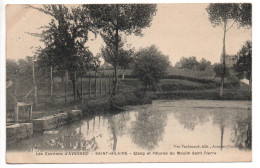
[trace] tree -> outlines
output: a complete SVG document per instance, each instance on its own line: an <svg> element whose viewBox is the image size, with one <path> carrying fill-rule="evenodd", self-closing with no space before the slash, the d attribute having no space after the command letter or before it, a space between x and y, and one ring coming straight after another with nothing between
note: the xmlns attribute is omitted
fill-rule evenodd
<svg viewBox="0 0 260 168"><path fill-rule="evenodd" d="M71 80L73 84L74 100L76 95L76 83L78 76L83 74L75 74L79 71L83 71L88 68L83 67L90 67L90 63L93 57L93 55L88 49L85 45L88 39L88 31L94 31L94 29L87 12L83 10L81 6L68 8L64 5L44 5L43 8L36 8L30 5L30 7L49 15L53 17L51 21L48 26L43 27L44 29L41 34L32 34L40 37L46 48L38 50L38 58L40 62L44 65L66 71L66 78L69 74ZM66 93L66 86L65 91ZM66 101L66 95L65 98Z"/></svg>
<svg viewBox="0 0 260 168"><path fill-rule="evenodd" d="M236 56L237 58L238 59L236 64L234 64L234 68L237 73L237 77L240 79L241 79L245 78L249 80L249 92L251 92L252 82L252 42L250 41L246 41L245 43L239 51Z"/></svg>
<svg viewBox="0 0 260 168"><path fill-rule="evenodd" d="M251 28L252 24L252 4L250 3L242 3L244 4L240 4L239 13L238 21L240 26L245 27Z"/></svg>
<svg viewBox="0 0 260 168"><path fill-rule="evenodd" d="M104 47L102 46L100 50L100 51L99 55L102 56L105 61L113 66L115 66L115 64L119 64L117 65L124 69L123 76L122 74L122 79L124 79L125 70L128 68L129 68L130 64L133 60L134 50L132 49L126 50L121 47L119 50L119 57L120 55L118 62L113 58L115 58L113 54L113 52L109 46Z"/></svg>
<svg viewBox="0 0 260 168"><path fill-rule="evenodd" d="M209 67L211 64L211 62L206 60L205 58L202 58L197 67L197 69L201 71L205 71L207 67Z"/></svg>
<svg viewBox="0 0 260 168"><path fill-rule="evenodd" d="M19 67L17 62L13 60L9 59L7 59L6 62L6 80L8 81L15 80L17 72L19 71Z"/></svg>
<svg viewBox="0 0 260 168"><path fill-rule="evenodd" d="M176 67L177 66L183 69L195 70L199 63L197 62L199 61L197 61L195 56L191 56L193 57L187 57L189 58L182 57L179 62L176 63Z"/></svg>
<svg viewBox="0 0 260 168"><path fill-rule="evenodd" d="M215 73L215 77L219 77L222 78L224 76L225 77L229 77L230 75L229 70L226 66L225 71L222 69L224 69L224 65L220 63L217 63L213 65L213 69ZM222 73L224 72L224 74Z"/></svg>
<svg viewBox="0 0 260 168"><path fill-rule="evenodd" d="M121 68L123 68L122 80L124 80L124 77L126 69L129 68L131 63L132 63L133 59L134 51L133 49L127 50L122 49L120 53L120 59L119 64Z"/></svg>
<svg viewBox="0 0 260 168"><path fill-rule="evenodd" d="M152 46L142 49L136 53L134 62L133 63L133 72L132 70L133 75L136 75L143 84L144 86L144 93L146 92L149 86L153 86L159 83L160 79L164 77L167 73L167 69L170 64L169 59L169 58L161 53L156 47L157 46L152 45Z"/></svg>
<svg viewBox="0 0 260 168"><path fill-rule="evenodd" d="M90 13L91 18L93 19L93 23L99 31L99 33L108 47L110 55L114 58L110 60L113 61L115 80L113 88L112 95L114 95L117 87L117 69L119 65L120 59L119 51L120 47L120 43L122 43L122 35L128 35L133 34L141 36L142 29L150 26L152 19L156 12L156 5L152 4L109 4L103 5L83 5L84 10L85 8L86 13Z"/></svg>
<svg viewBox="0 0 260 168"><path fill-rule="evenodd" d="M223 63L223 72L222 74L224 75L226 67L225 60L226 53L225 52L225 44L226 34L233 26L236 23L240 24L240 26L251 26L251 4L247 4L229 3L211 3L206 9L209 15L209 20L212 24L214 27L219 26L221 26L224 32L223 39L223 47L222 51ZM224 80L224 76L221 76L221 83L220 96L224 95L223 94Z"/></svg>

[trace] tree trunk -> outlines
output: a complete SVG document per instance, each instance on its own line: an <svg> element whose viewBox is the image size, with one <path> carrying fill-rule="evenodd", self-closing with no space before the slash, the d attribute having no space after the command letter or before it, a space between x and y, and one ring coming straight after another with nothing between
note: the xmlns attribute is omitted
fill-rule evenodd
<svg viewBox="0 0 260 168"><path fill-rule="evenodd" d="M98 73L96 71L95 73L95 94L97 94L97 79L96 78L97 78L96 74Z"/></svg>
<svg viewBox="0 0 260 168"><path fill-rule="evenodd" d="M112 96L114 96L117 88L118 77L117 76L117 64L116 61L114 67L115 79L114 84L112 92ZM115 34L116 42L116 46L115 59L117 62L118 58L118 47L119 43L118 45L119 41L119 36L118 38L119 34L118 36L119 31L117 26L116 28L116 36ZM117 7L118 8L119 8L118 4Z"/></svg>
<svg viewBox="0 0 260 168"><path fill-rule="evenodd" d="M89 74L89 96L91 96L91 79Z"/></svg>
<svg viewBox="0 0 260 168"><path fill-rule="evenodd" d="M124 80L126 68L125 68L122 75L122 80Z"/></svg>
<svg viewBox="0 0 260 168"><path fill-rule="evenodd" d="M226 55L225 50L225 45L226 31L226 24L227 24L225 20L224 23L224 29L223 44L223 54L222 52L223 60L223 73L221 79L221 83L220 94L221 98L223 96L224 84L225 73L226 69L225 56Z"/></svg>
<svg viewBox="0 0 260 168"><path fill-rule="evenodd" d="M114 75L115 81L114 79L113 86L112 94L114 97L117 87L118 78L117 75L117 67L115 67L114 70Z"/></svg>

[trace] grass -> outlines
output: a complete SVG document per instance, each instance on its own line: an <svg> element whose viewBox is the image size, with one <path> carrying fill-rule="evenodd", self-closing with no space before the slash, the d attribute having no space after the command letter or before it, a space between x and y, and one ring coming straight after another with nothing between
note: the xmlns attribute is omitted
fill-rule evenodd
<svg viewBox="0 0 260 168"><path fill-rule="evenodd" d="M141 94L142 83L135 78L131 78L131 71L126 70L125 76L125 80L119 80L118 92L112 101L117 106L134 105L150 103L152 99L199 99L222 100L250 100L251 96L248 92L248 85L245 84L233 79L225 79L224 97L219 96L220 79L218 78L214 79L214 74L211 68L206 71L192 71L174 68L168 68L169 75L167 77L161 80L158 89L151 89L145 97ZM83 109L83 112L87 114L100 111L101 112L108 111L110 107L109 100L109 93L108 95L109 87L108 78L102 78L102 96L100 93L100 78L97 78L97 94L95 94L95 87L94 78L91 78L91 96L89 96L89 78L83 78L83 88L82 88L84 95L83 104L79 101L73 102L73 95L72 82L68 81L67 97L68 95L67 104L64 100L65 94L64 95L65 85L59 78L55 78L53 88L53 101L50 101L50 87L49 82L38 83L38 100L39 104L36 111L54 111L58 109L69 109L77 106ZM23 101L24 97L33 87L32 83L28 82L25 85L20 84L17 90L18 101ZM7 112L13 111L13 102L12 96L13 92L12 88L7 89ZM29 94L28 100L33 100L33 94ZM77 83L80 93L80 78ZM113 69L105 72L113 74ZM119 74L122 74L123 71L121 70ZM112 83L110 83L111 88L112 90ZM103 92L106 88L106 93Z"/></svg>

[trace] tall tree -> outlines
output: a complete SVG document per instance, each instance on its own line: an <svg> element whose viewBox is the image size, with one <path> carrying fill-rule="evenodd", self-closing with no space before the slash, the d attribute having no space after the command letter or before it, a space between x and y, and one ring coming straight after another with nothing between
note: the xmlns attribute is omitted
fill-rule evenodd
<svg viewBox="0 0 260 168"><path fill-rule="evenodd" d="M226 64L225 61L226 51L225 47L226 47L225 43L226 39L226 34L233 26L236 23L240 24L240 26L251 26L251 4L247 4L229 3L211 3L206 9L209 15L209 20L215 28L217 25L222 27L224 33L223 38L223 47L222 52L223 62L222 62L224 67L223 70L223 75L221 78L221 83L220 96L223 96L224 81Z"/></svg>
<svg viewBox="0 0 260 168"><path fill-rule="evenodd" d="M90 63L93 56L85 45L88 40L88 32L94 30L88 14L82 8L82 6L68 8L67 6L63 5L44 5L43 8L37 8L33 6L28 6L49 15L53 17L51 21L48 26L41 27L44 29L41 34L32 34L40 37L45 46L45 48L40 51L39 59L43 62L49 66L56 67L61 70L65 70L67 75L68 73L73 84L74 98L76 94L76 89L77 71L82 71L82 67L87 65L86 62Z"/></svg>
<svg viewBox="0 0 260 168"><path fill-rule="evenodd" d="M109 4L103 5L83 5L83 8L85 8L86 13L90 13L91 18L93 18L93 22L98 29L101 36L110 49L111 53L113 57L113 61L115 80L113 88L112 95L114 95L117 87L117 69L119 65L120 57L119 53L120 45L122 41L122 35L127 35L134 34L140 36L142 35L142 29L149 27L154 16L156 12L156 5L152 4Z"/></svg>
<svg viewBox="0 0 260 168"><path fill-rule="evenodd" d="M236 56L238 60L237 59L237 63L234 66L234 68L237 73L238 78L241 79L245 78L249 80L249 92L251 92L252 84L252 43L251 41L247 41L239 51Z"/></svg>

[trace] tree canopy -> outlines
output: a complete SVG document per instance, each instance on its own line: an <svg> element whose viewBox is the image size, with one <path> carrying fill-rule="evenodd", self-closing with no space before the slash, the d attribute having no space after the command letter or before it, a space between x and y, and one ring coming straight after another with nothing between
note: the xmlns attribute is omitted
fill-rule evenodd
<svg viewBox="0 0 260 168"><path fill-rule="evenodd" d="M246 41L245 43L236 55L237 59L238 58L237 62L234 66L234 68L237 73L238 78L241 79L245 78L249 80L250 80L252 71L252 42L250 41Z"/></svg>
<svg viewBox="0 0 260 168"><path fill-rule="evenodd" d="M88 40L88 35L89 31L95 31L91 23L89 18L83 10L81 6L68 8L64 5L44 5L43 8L37 8L30 6L44 13L52 16L53 18L50 23L46 26L42 27L43 29L42 33L35 36L41 37L41 40L44 44L44 48L39 48L38 52L37 52L39 63L43 65L57 67L58 69L67 70L72 73L79 69L84 70L87 66L90 67L89 63L92 61L93 55L88 49L85 45Z"/></svg>
<svg viewBox="0 0 260 168"><path fill-rule="evenodd" d="M142 29L149 27L154 16L156 12L156 5L154 4L96 4L94 5L83 5L83 9L87 12L84 13L89 13L91 20L92 18L93 23L106 44L106 47L102 49L104 54L110 58L107 57L107 61L112 64L114 68L115 80L112 95L114 95L117 87L117 69L120 65L121 60L122 62L121 56L125 54L119 54L124 51L122 48L124 43L122 39L124 35L128 35L133 34L140 36L142 36Z"/></svg>
<svg viewBox="0 0 260 168"><path fill-rule="evenodd" d="M219 26L221 26L224 32L223 39L223 47L222 51L223 61L223 72L219 74L222 74L221 79L220 96L224 95L223 94L224 84L224 79L226 72L225 55L226 57L226 33L232 28L235 23L240 26L247 27L251 27L252 22L251 19L252 11L251 7L252 8L251 4L242 3L210 3L206 9L209 15L209 20L212 24L214 27Z"/></svg>
<svg viewBox="0 0 260 168"><path fill-rule="evenodd" d="M195 56L193 56L186 58L187 57L182 57L179 62L176 63L176 66L180 68L192 70L195 70L196 68L199 64Z"/></svg>
<svg viewBox="0 0 260 168"><path fill-rule="evenodd" d="M142 83L143 83L145 91L147 90L149 86L153 86L157 84L160 80L162 78L167 74L167 69L170 64L168 56L166 56L160 52L156 46L152 45L152 46L142 49L136 53L135 58L133 65L133 69L132 73L137 76Z"/></svg>

